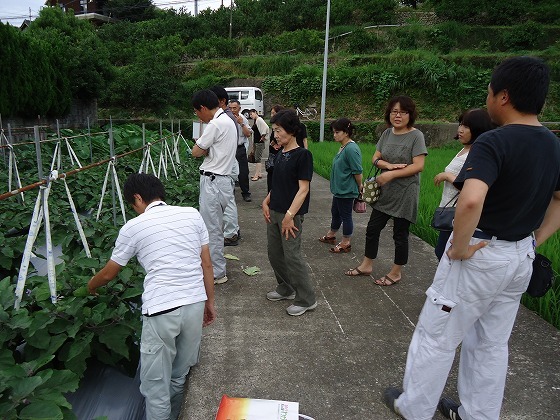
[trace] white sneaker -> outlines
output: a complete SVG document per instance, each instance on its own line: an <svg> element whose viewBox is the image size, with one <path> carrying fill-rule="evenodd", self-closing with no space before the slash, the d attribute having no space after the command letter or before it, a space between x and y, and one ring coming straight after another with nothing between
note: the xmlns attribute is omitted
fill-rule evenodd
<svg viewBox="0 0 560 420"><path fill-rule="evenodd" d="M223 277L217 278L214 279L214 284L222 284L227 282L228 280L227 276L225 274Z"/></svg>
<svg viewBox="0 0 560 420"><path fill-rule="evenodd" d="M271 301L290 300L296 299L295 298L295 292L287 296L282 295L275 291L271 291L266 294L266 298Z"/></svg>
<svg viewBox="0 0 560 420"><path fill-rule="evenodd" d="M294 316L298 316L304 314L306 311L315 309L317 306L317 302L315 302L315 303L307 307L300 306L294 305L290 305L286 310L289 315Z"/></svg>

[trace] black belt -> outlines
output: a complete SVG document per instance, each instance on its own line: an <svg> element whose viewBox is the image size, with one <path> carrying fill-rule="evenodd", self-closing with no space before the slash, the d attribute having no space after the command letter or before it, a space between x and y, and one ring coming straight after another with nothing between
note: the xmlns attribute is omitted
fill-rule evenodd
<svg viewBox="0 0 560 420"><path fill-rule="evenodd" d="M214 180L216 176L224 176L226 175L222 175L214 173L201 170L200 171L200 175L211 177L212 182Z"/></svg>
<svg viewBox="0 0 560 420"><path fill-rule="evenodd" d="M176 310L177 309L178 309L183 305L176 307L166 310L165 310L151 314L144 314L144 316L149 317L153 317L164 314L169 313Z"/></svg>
<svg viewBox="0 0 560 420"><path fill-rule="evenodd" d="M524 239L526 236L517 239L501 237L502 236L493 235L490 234L480 230L475 230L472 236L472 237L485 240L490 240L495 236L499 240L514 242Z"/></svg>
<svg viewBox="0 0 560 420"><path fill-rule="evenodd" d="M241 148L241 147L245 148L245 144L241 144L237 146L237 148Z"/></svg>

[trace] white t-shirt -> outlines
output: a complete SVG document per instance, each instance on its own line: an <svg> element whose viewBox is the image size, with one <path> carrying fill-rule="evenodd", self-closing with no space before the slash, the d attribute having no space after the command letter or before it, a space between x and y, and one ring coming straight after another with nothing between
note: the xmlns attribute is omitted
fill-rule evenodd
<svg viewBox="0 0 560 420"><path fill-rule="evenodd" d="M200 148L209 151L200 167L200 170L214 173L220 175L231 175L237 147L237 129L235 124L231 118L220 108L209 122L203 133L196 143Z"/></svg>
<svg viewBox="0 0 560 420"><path fill-rule="evenodd" d="M134 255L146 272L142 297L142 314L151 314L185 305L207 300L203 279L203 273L201 263L201 247L209 243L208 233L202 217L196 209L189 207L168 206L160 200L149 204L144 213L129 221L120 229L111 258L115 262L123 267Z"/></svg>
<svg viewBox="0 0 560 420"><path fill-rule="evenodd" d="M455 200L454 197L459 191L458 189L453 186L453 184L446 181L444 181L442 196L439 207L452 206ZM459 156L457 155L455 156L445 169L445 172L448 172L454 175L458 175L464 164L468 155L468 152Z"/></svg>

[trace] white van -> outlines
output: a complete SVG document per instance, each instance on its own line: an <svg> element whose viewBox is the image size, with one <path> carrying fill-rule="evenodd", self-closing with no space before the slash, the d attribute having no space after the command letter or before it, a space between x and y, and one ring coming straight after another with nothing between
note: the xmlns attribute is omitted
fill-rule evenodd
<svg viewBox="0 0 560 420"><path fill-rule="evenodd" d="M249 111L254 108L260 116L264 116L264 105L262 92L259 88L253 87L227 87L224 89L228 92L229 100L239 100L241 107L241 112L249 119Z"/></svg>

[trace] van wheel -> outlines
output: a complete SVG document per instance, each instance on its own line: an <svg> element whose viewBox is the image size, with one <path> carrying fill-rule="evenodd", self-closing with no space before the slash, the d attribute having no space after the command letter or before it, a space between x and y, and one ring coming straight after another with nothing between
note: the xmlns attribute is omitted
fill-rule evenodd
<svg viewBox="0 0 560 420"><path fill-rule="evenodd" d="M249 110L243 110L242 113L248 120L250 118L250 114Z"/></svg>

